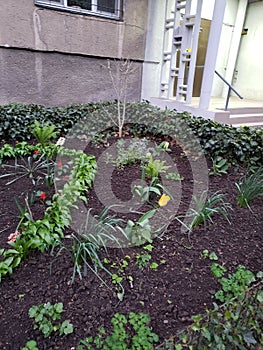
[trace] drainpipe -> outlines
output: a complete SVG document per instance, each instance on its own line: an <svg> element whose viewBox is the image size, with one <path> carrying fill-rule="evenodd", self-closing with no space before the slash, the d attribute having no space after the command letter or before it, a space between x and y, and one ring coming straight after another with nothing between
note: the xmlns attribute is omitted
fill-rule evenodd
<svg viewBox="0 0 263 350"><path fill-rule="evenodd" d="M230 53L228 59L225 76L226 81L227 81L232 84L232 81L238 55L239 47L241 39L241 35L245 19L248 0L239 0L238 8L233 32L232 37L230 49ZM228 87L224 85L223 92L223 97L226 97L228 92Z"/></svg>
<svg viewBox="0 0 263 350"><path fill-rule="evenodd" d="M209 37L207 49L204 69L202 83L201 92L200 97L199 108L207 110L209 107L210 99L212 88L216 63L217 56L220 39L222 28L226 4L226 0L215 0L215 2L212 21L211 24Z"/></svg>

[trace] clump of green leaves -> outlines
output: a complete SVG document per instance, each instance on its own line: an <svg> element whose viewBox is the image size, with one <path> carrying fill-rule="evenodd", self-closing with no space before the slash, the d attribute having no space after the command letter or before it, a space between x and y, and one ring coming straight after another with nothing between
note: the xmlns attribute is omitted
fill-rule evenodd
<svg viewBox="0 0 263 350"><path fill-rule="evenodd" d="M176 181L180 181L184 180L184 176L183 178L179 173L175 172L173 173L168 173L165 177L167 178L165 179Z"/></svg>
<svg viewBox="0 0 263 350"><path fill-rule="evenodd" d="M231 167L231 164L226 159L219 157L214 158L216 159L212 159L212 168L209 173L211 175L215 175L220 176L224 174L227 174L227 170Z"/></svg>
<svg viewBox="0 0 263 350"><path fill-rule="evenodd" d="M67 319L61 323L56 322L61 319L62 314L63 310L63 303L60 302L52 305L49 301L48 303L41 304L36 306L32 306L29 310L29 317L34 319L35 323L34 325L34 329L39 329L43 334L45 338L50 336L54 332L59 331L59 336L70 334L73 332L73 326Z"/></svg>
<svg viewBox="0 0 263 350"><path fill-rule="evenodd" d="M107 350L151 350L154 348L154 344L159 340L158 336L154 333L153 333L148 325L150 321L150 317L146 314L142 313L137 314L131 311L127 319L124 315L117 313L115 314L111 321L113 326L113 330L112 334L107 336L104 328L100 328L96 337L89 337L80 341L80 343L77 348L77 350L96 350L100 349Z"/></svg>
<svg viewBox="0 0 263 350"><path fill-rule="evenodd" d="M37 342L34 340L29 340L31 341L27 341L26 345L20 350L39 350L39 348L37 346Z"/></svg>
<svg viewBox="0 0 263 350"><path fill-rule="evenodd" d="M236 184L237 188L238 188L239 194L237 200L238 205L241 207L247 206L249 207L250 202L255 198L257 198L263 196L263 167L259 167L257 171L249 176L245 176L242 178L240 183Z"/></svg>
<svg viewBox="0 0 263 350"><path fill-rule="evenodd" d="M137 253L136 255L136 259L139 269L143 269L146 265L147 266L150 261L152 257L151 258L151 254L147 253Z"/></svg>
<svg viewBox="0 0 263 350"><path fill-rule="evenodd" d="M100 280L101 278L98 273L98 268L102 269L111 275L109 271L105 267L101 260L98 252L101 246L107 251L107 246L109 242L113 242L120 247L120 243L117 237L119 232L126 240L127 237L124 231L120 226L123 222L123 220L108 214L109 208L105 208L99 215L91 215L91 209L88 210L85 223L76 234L73 234L68 237L73 241L70 249L60 241L61 248L59 252L64 249L68 250L72 257L74 265L72 280L73 284L77 272L81 280L83 274L85 278L88 274L88 270L92 271Z"/></svg>
<svg viewBox="0 0 263 350"><path fill-rule="evenodd" d="M232 164L241 164L244 166L256 167L263 162L263 130L259 128L243 127L237 128L229 126L199 117L192 116L187 112L179 113L175 111L165 110L164 111L145 102L138 103L127 103L127 119L130 123L128 127L128 132L138 135L145 135L145 132L158 136L163 135L176 135L186 144L193 148L195 145L192 139L184 139L185 134L181 132L180 125L186 123L198 139L205 153L212 158L220 157L226 159ZM4 106L0 106L0 113L1 117L0 126L0 137L4 140L14 139L19 140L25 140L31 138L29 128L35 119L42 123L42 122L54 124L59 132L67 133L78 120L85 120L79 130L82 134L84 129L93 130L104 130L108 127L109 115L103 112L103 106L109 105L109 102L93 103L85 105L73 105L61 107L46 108L38 105L26 104L26 105L14 103ZM92 112L99 111L100 118L94 118ZM151 121L146 127L145 120Z"/></svg>
<svg viewBox="0 0 263 350"><path fill-rule="evenodd" d="M150 149L148 145L148 140L145 138L140 139L138 138L131 138L129 141L121 139L117 141L117 150L118 154L116 159L114 159L112 155L108 155L108 157L107 161L117 166L117 167L122 169L125 165L133 164L139 161L142 162L147 162L148 158L147 154L149 153Z"/></svg>
<svg viewBox="0 0 263 350"><path fill-rule="evenodd" d="M153 230L150 224L150 220L154 215L157 209L153 209L145 213L135 222L131 220L127 220L127 225L125 229L125 232L131 243L132 243L136 245L140 245L146 242L152 243L151 235Z"/></svg>
<svg viewBox="0 0 263 350"><path fill-rule="evenodd" d="M206 249L205 249L201 252L200 257L203 259L209 258L211 260L218 260L218 256L217 255L214 251L210 252Z"/></svg>
<svg viewBox="0 0 263 350"><path fill-rule="evenodd" d="M56 127L55 125L49 124L48 123L44 124L41 125L36 119L31 127L31 132L38 142L39 143L43 146L45 146L51 139L55 138L58 133L58 131L55 131Z"/></svg>
<svg viewBox="0 0 263 350"><path fill-rule="evenodd" d="M27 177L31 180L33 185L37 185L43 178L49 183L49 178L53 176L53 170L54 162L47 159L44 154L37 159L32 158L34 157L28 156L26 160L25 158L21 158L19 162L17 158L15 160L15 164L13 165L4 164L2 167L6 170L10 169L11 171L4 174L0 176L0 178L13 178L5 184L8 186L17 181Z"/></svg>
<svg viewBox="0 0 263 350"><path fill-rule="evenodd" d="M165 160L155 159L153 159L153 157L151 153L149 155L149 159L147 164L143 166L145 172L150 179L157 178L160 173L162 173L167 172L165 171L171 167L165 165Z"/></svg>
<svg viewBox="0 0 263 350"><path fill-rule="evenodd" d="M190 225L189 229L196 228L201 224L209 221L213 222L212 218L215 214L219 214L223 216L229 223L228 214L229 209L231 209L231 205L225 201L225 196L223 193L217 192L206 198L206 193L204 192L199 199L194 197L196 208L191 210L191 217L193 217L192 221Z"/></svg>
<svg viewBox="0 0 263 350"><path fill-rule="evenodd" d="M133 193L134 194L139 196L142 201L145 201L149 203L152 203L152 200L156 198L156 196L160 197L161 195L165 190L164 186L159 183L157 177L153 177L149 185L145 186L141 185L135 185L132 191Z"/></svg>
<svg viewBox="0 0 263 350"><path fill-rule="evenodd" d="M257 350L262 348L263 344L262 328L263 316L263 296L262 283L258 283L245 291L235 298L229 300L220 306L215 303L213 310L206 310L206 315L197 315L193 317L193 324L154 349L160 350L169 350L173 349L178 350L203 350L214 349Z"/></svg>
<svg viewBox="0 0 263 350"><path fill-rule="evenodd" d="M228 270L223 266L219 264L215 263L211 265L211 270L214 276L218 278L218 280L221 285L222 289L216 292L215 298L222 302L228 301L232 298L239 296L246 288L250 286L252 282L255 282L255 276L253 272L247 269L243 265L239 265L236 272L232 274L228 274L227 278L225 275Z"/></svg>

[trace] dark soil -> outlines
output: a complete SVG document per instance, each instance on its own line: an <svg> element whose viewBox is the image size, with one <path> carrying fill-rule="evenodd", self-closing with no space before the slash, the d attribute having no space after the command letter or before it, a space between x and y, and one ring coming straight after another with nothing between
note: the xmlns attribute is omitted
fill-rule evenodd
<svg viewBox="0 0 263 350"><path fill-rule="evenodd" d="M118 264L127 255L131 256L122 278L125 291L123 302L119 302L111 282L107 274L101 271L100 275L112 289L107 288L91 271L82 281L77 275L73 284L71 284L73 265L70 255L65 251L55 259L48 253L43 254L35 252L17 268L12 276L7 277L1 282L0 305L0 349L18 350L30 339L36 340L40 349L75 349L82 338L97 334L98 328L103 326L109 333L111 329L111 319L116 312L128 315L130 311L150 313L152 330L160 336L160 343L190 323L192 315L203 313L207 307L212 307L214 294L220 287L210 271L211 261L200 257L201 252L205 249L216 252L219 258L219 262L224 264L230 272L234 272L240 263L255 273L263 269L262 257L263 205L262 197L251 202L251 209L237 207L237 189L235 185L243 174L241 170L230 169L227 175L209 177L209 191L214 192L220 190L226 194L226 200L234 207L230 214L231 225L222 216L216 215L213 223L208 223L193 231L190 237L192 245L190 250L188 238L181 233L179 223L174 220L162 236L154 240L151 262L156 262L160 265L156 271L150 268L149 264L140 270L136 260L136 254L145 252L140 246L122 249L112 248L108 250L108 255L101 249L101 258L107 256L110 262ZM0 247L7 247L8 236L17 228L19 212L14 197L22 204L27 193L32 193L33 189L45 192L48 200L54 192L43 181L34 188L30 179L25 178L9 186L4 185L8 179L0 179ZM39 331L33 329L33 322L28 315L29 307L50 301L52 303L63 302L64 306L63 320L68 319L74 326L74 332L70 335L61 337L57 334L45 339ZM121 170L114 170L112 178L112 190L117 197L123 200L131 198L131 182L140 178L140 165L133 165ZM181 149L174 144L171 156L175 157L180 175L184 177L182 184L183 198L177 213L183 213L191 197L193 182L187 158L181 156ZM31 209L34 219L42 218L46 205L37 197ZM87 195L90 206L98 212L104 208L96 197L96 192L92 189ZM88 147L87 152L98 156L105 148ZM117 267L106 266L114 273L120 274ZM128 281L127 276L133 276L133 284ZM69 229L66 234L72 234Z"/></svg>

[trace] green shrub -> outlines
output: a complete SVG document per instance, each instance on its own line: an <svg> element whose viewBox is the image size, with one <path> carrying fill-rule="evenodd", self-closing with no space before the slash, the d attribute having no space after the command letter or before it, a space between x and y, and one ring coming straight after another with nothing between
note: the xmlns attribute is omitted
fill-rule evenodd
<svg viewBox="0 0 263 350"><path fill-rule="evenodd" d="M262 349L263 343L262 327L263 325L263 293L262 284L259 283L243 292L240 297L229 300L219 307L215 302L213 310L207 310L205 315L198 315L193 317L193 324L177 334L177 336L171 338L155 348L159 350L171 349L180 350L205 350L216 349L221 350L225 349L234 350L248 350L246 349L257 350Z"/></svg>
<svg viewBox="0 0 263 350"><path fill-rule="evenodd" d="M71 105L63 107L45 107L40 105L12 103L4 106L0 106L0 139L5 140L27 140L33 137L30 132L30 128L35 120L41 123L48 123L56 126L56 130L61 134L66 134L78 120L88 115L100 107L101 104L92 103L85 105Z"/></svg>
<svg viewBox="0 0 263 350"><path fill-rule="evenodd" d="M246 127L237 128L218 123L199 117L193 117L188 112L180 113L168 110L163 111L145 102L142 103L133 103L127 104L126 114L130 124L127 125L128 131L134 135L144 135L148 133L158 136L166 135L175 137L184 148L185 150L190 149L195 150L198 142L191 137L189 137L189 133L185 133L185 123L189 127L193 135L198 138L201 145L206 155L214 159L219 158L226 159L228 163L247 166L255 168L263 163L263 130ZM50 123L54 125L60 134L66 134L78 121L83 120L75 131L83 133L88 132L94 137L97 131L105 130L112 125L108 115L101 108L102 104L104 106L111 104L106 102L104 103L92 103L85 105L71 105L64 107L46 107L35 105L12 104L4 106L0 106L0 138L4 140L26 140L30 138L29 128L35 120L46 123ZM92 113L96 111L101 111L96 118Z"/></svg>

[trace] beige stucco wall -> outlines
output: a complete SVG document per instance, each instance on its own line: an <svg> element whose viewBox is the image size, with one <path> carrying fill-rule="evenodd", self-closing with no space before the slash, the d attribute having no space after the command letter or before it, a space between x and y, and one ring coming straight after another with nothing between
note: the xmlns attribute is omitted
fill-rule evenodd
<svg viewBox="0 0 263 350"><path fill-rule="evenodd" d="M128 0L124 1L124 19L120 21L92 16L53 10L35 6L33 0L9 0L7 1L1 1L0 12L0 46L4 46L24 48L39 50L64 52L106 57L127 57L131 59L138 59L142 60L144 56L145 39L147 20L147 0Z"/></svg>
<svg viewBox="0 0 263 350"><path fill-rule="evenodd" d="M117 98L107 68L107 60L100 58L93 58L85 56L56 53L46 53L42 52L0 48L0 70L1 74L0 91L0 104L7 104L11 102L32 103L40 104L48 106L59 106L71 104L113 100ZM141 68L142 64L134 62L134 73L129 78L127 92L128 100L135 101L140 100L141 82Z"/></svg>
<svg viewBox="0 0 263 350"><path fill-rule="evenodd" d="M33 0L10 0L0 2L0 104L6 104L12 102L37 103L49 106L91 102L116 99L107 67L107 58L111 59L124 57L133 60L135 69L129 78L127 95L129 100L140 100L141 96L142 65L144 58L148 0L124 0L124 16L120 21L92 16L76 14L48 9L35 6Z"/></svg>

